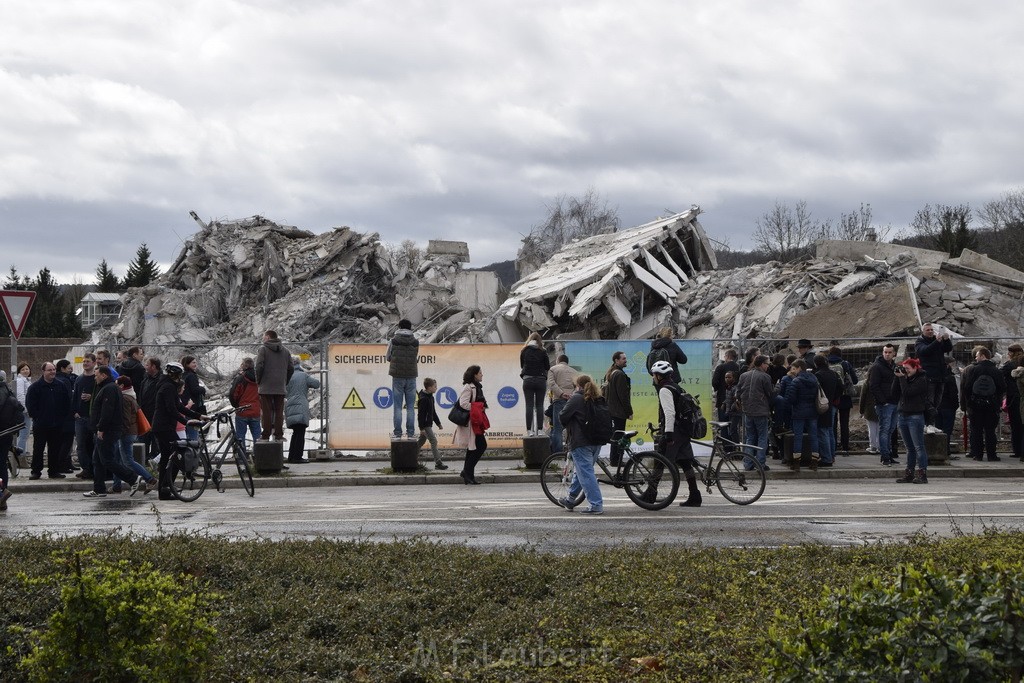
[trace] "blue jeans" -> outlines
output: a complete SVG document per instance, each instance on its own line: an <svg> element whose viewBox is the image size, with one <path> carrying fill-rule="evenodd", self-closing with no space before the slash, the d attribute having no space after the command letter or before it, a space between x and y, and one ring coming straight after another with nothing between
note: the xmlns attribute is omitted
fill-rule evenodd
<svg viewBox="0 0 1024 683"><path fill-rule="evenodd" d="M130 469L145 481L147 481L152 478L152 474L143 466L135 461L133 454L133 446L136 441L137 437L132 435L125 435L119 441L119 458L122 465ZM114 487L121 486L122 480L115 471L112 482Z"/></svg>
<svg viewBox="0 0 1024 683"><path fill-rule="evenodd" d="M603 500L598 482L595 473L595 463L600 454L601 446L588 446L573 447L571 454L575 467L575 473L567 494L568 498L574 501L582 489L591 507L596 510L603 510Z"/></svg>
<svg viewBox="0 0 1024 683"><path fill-rule="evenodd" d="M837 408L832 406L827 414L827 418L819 418L818 435L819 455L820 453L822 463L833 463L836 452L836 436L833 424L836 416ZM821 419L827 419L829 423L825 426L821 425Z"/></svg>
<svg viewBox="0 0 1024 683"><path fill-rule="evenodd" d="M810 441L811 451L820 454L818 440L817 417L811 418L798 418L794 417L792 420L792 426L794 434L793 447L793 456L794 462L799 462L802 457L803 440L805 429Z"/></svg>
<svg viewBox="0 0 1024 683"><path fill-rule="evenodd" d="M399 438L402 434L401 427L403 402L406 415L406 435L409 439L415 436L415 409L417 378L406 378L392 377L393 399L393 412L394 434Z"/></svg>
<svg viewBox="0 0 1024 683"><path fill-rule="evenodd" d="M77 455L79 460L79 464L85 474L91 474L93 470L94 434L90 427L88 417L80 417L75 419L75 432L77 447Z"/></svg>
<svg viewBox="0 0 1024 683"><path fill-rule="evenodd" d="M758 447L756 450L753 448L748 449L748 456L757 460L763 467L766 463L766 456L768 441L770 418L769 416L763 416L757 417L743 415L745 433L744 442Z"/></svg>
<svg viewBox="0 0 1024 683"><path fill-rule="evenodd" d="M897 419L898 428L907 448L907 469L912 470L916 469L927 470L927 455L924 443L924 437L925 419L923 414L919 413L906 414L900 413Z"/></svg>
<svg viewBox="0 0 1024 683"><path fill-rule="evenodd" d="M244 448L247 428L251 433L254 442L260 438L262 433L261 420L259 417L241 417L237 415L234 418L236 438Z"/></svg>
<svg viewBox="0 0 1024 683"><path fill-rule="evenodd" d="M892 448L891 441L892 433L896 424L895 420L896 416L897 404L887 404L883 405L876 405L876 412L878 416L879 432L879 445L880 459L884 461L892 458Z"/></svg>
<svg viewBox="0 0 1024 683"><path fill-rule="evenodd" d="M563 452L563 427L560 421L560 413L567 403L567 399L557 399L552 401L552 427L550 437L550 448L552 453Z"/></svg>
<svg viewBox="0 0 1024 683"><path fill-rule="evenodd" d="M24 422L25 426L18 435L17 444L18 449L24 452L26 450L28 437L32 429L32 418L25 412Z"/></svg>

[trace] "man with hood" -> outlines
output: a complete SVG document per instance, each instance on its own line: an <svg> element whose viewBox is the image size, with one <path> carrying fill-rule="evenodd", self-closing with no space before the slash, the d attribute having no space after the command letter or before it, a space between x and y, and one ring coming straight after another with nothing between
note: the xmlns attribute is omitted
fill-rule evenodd
<svg viewBox="0 0 1024 683"><path fill-rule="evenodd" d="M663 360L669 363L673 370L672 382L679 384L681 377L677 366L687 364L687 356L672 338L673 331L671 327L663 327L651 344L651 349L646 360L646 366L649 373L653 376L652 367L658 361Z"/></svg>
<svg viewBox="0 0 1024 683"><path fill-rule="evenodd" d="M402 419L403 405L405 412L405 438L414 439L416 426L415 409L418 369L418 351L419 343L413 334L411 321L402 318L399 322L397 331L389 342L385 359L390 363L389 374L392 378L393 400L393 416L394 438L402 438Z"/></svg>
<svg viewBox="0 0 1024 683"><path fill-rule="evenodd" d="M119 364L115 368L119 375L128 376L132 381L132 386L137 392L141 390L146 376L146 371L143 365L143 360L144 356L142 347L134 346L125 351L125 359Z"/></svg>
<svg viewBox="0 0 1024 683"><path fill-rule="evenodd" d="M293 371L290 352L281 343L275 330L267 330L263 336L263 343L258 352L254 368L260 399L262 435L262 440L274 439L284 442L284 407L287 381L291 379Z"/></svg>

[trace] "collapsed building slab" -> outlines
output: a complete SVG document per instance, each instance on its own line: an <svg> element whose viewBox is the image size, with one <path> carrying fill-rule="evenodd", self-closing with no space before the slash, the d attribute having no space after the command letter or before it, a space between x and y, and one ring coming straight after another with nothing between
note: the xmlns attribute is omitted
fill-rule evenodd
<svg viewBox="0 0 1024 683"><path fill-rule="evenodd" d="M624 231L598 235L574 242L552 255L548 262L514 285L508 297L488 323L487 331L490 341L521 341L532 331L549 331L561 339L644 338L666 323L673 324L677 314L677 291L703 271L713 270L717 265L713 249L697 218L701 209L695 205L689 210Z"/></svg>

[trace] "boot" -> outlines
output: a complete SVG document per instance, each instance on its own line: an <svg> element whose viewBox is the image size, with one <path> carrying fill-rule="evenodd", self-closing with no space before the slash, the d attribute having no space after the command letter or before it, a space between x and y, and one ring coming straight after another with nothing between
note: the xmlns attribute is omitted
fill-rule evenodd
<svg viewBox="0 0 1024 683"><path fill-rule="evenodd" d="M811 467L810 465L812 471L816 471L818 469L818 465L820 460L820 454L816 452L812 452L811 455Z"/></svg>
<svg viewBox="0 0 1024 683"><path fill-rule="evenodd" d="M911 483L916 484L928 484L927 474L926 470L922 469L918 469L916 472L916 476L914 476Z"/></svg>
<svg viewBox="0 0 1024 683"><path fill-rule="evenodd" d="M692 478L687 478L687 482L689 490L689 495L686 501L679 503L680 507L700 507L702 502L702 497L696 482L696 477Z"/></svg>
<svg viewBox="0 0 1024 683"><path fill-rule="evenodd" d="M896 483L914 483L915 478L912 470L906 469L904 473L904 476L896 480Z"/></svg>

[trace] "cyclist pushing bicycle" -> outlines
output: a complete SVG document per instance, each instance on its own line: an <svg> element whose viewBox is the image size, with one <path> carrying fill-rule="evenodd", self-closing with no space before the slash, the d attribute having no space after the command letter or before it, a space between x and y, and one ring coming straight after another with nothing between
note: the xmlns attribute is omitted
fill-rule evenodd
<svg viewBox="0 0 1024 683"><path fill-rule="evenodd" d="M678 504L683 507L701 507L702 497L697 484L694 466L694 456L690 439L692 415L682 400L683 391L674 380L674 372L671 364L666 361L656 361L650 368L658 394L659 404L659 449L667 458L681 469L687 483L689 494L687 499Z"/></svg>

